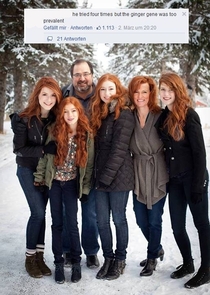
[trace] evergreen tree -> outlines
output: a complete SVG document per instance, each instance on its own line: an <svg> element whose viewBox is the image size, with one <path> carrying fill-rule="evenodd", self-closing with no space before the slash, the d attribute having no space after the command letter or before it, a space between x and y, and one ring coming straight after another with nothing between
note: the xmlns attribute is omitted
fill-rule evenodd
<svg viewBox="0 0 210 295"><path fill-rule="evenodd" d="M210 88L210 44L209 40L210 32L210 17L209 13L210 5L210 1L198 0L200 1L172 0L171 1L163 0L154 1L140 0L135 1L131 0L127 3L129 8L189 8L189 44L113 44L109 49L108 54L111 58L110 68L123 78L126 84L132 76L139 74L147 74L152 76L157 80L162 71L174 69L174 65L176 65L180 75L185 79L187 85L191 90L191 96L194 100L195 93L200 94L202 93L203 86Z"/></svg>
<svg viewBox="0 0 210 295"><path fill-rule="evenodd" d="M0 90L1 101L0 104L0 132L3 132L3 121L6 101L8 101L7 95L12 96L10 100L14 100L14 104L6 103L10 108L10 113L14 110L21 110L26 102L36 80L44 75L49 75L53 77L59 82L61 86L69 82L69 69L72 62L77 58L86 58L91 60L96 66L96 62L93 59L94 49L93 44L24 44L24 8L77 8L77 1L69 0L62 1L48 0L4 0L0 2L0 20L2 27L0 34ZM11 75L13 82L11 85Z"/></svg>

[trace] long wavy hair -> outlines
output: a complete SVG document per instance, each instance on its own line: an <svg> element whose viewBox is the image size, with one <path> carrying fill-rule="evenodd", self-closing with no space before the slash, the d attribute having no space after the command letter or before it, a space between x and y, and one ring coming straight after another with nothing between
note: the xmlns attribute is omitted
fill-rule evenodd
<svg viewBox="0 0 210 295"><path fill-rule="evenodd" d="M91 127L93 131L94 136L96 135L97 131L100 127L103 119L106 118L109 112L109 107L113 100L116 100L116 103L114 111L115 115L115 120L118 118L122 109L128 108L129 101L128 98L128 92L126 88L122 85L118 77L115 75L108 73L106 73L100 77L97 83L95 91L95 94L92 99L91 110ZM100 95L100 90L102 85L105 81L109 81L113 82L116 86L116 94L112 96L111 97L110 103L105 103L101 100Z"/></svg>
<svg viewBox="0 0 210 295"><path fill-rule="evenodd" d="M180 76L175 73L171 72L167 72L169 73L163 73L160 78L159 83L159 89L162 83L166 84L175 94L175 101L173 102L173 106L171 111L168 116L164 124L164 127L167 127L168 132L176 142L184 138L185 135L183 130L185 125L186 115L189 107L192 107L192 102L188 94L188 92L184 82Z"/></svg>
<svg viewBox="0 0 210 295"><path fill-rule="evenodd" d="M160 112L161 108L158 104L158 89L156 83L151 77L147 76L136 76L132 78L132 79L129 83L128 87L128 91L129 97L134 106L135 106L134 99L134 93L140 88L141 84L149 83L150 94L149 96L148 107L150 112L156 113Z"/></svg>
<svg viewBox="0 0 210 295"><path fill-rule="evenodd" d="M29 98L27 107L20 113L20 117L26 117L29 119L29 123L30 125L30 120L32 116L36 116L38 120L42 121L41 120L41 106L40 106L38 97L43 87L46 87L52 90L55 94L56 98L56 102L51 110L56 116L58 105L62 98L62 92L57 81L51 77L43 76L45 77L40 78L36 84Z"/></svg>
<svg viewBox="0 0 210 295"><path fill-rule="evenodd" d="M91 135L91 130L87 116L85 114L83 107L77 98L73 97L67 97L62 100L59 105L58 113L53 131L53 134L57 143L57 154L54 159L54 163L57 167L63 165L68 153L68 145L69 137L73 131L69 125L68 125L64 119L64 110L67 105L70 104L74 105L78 112L78 118L76 130L75 140L77 145L76 154L76 166L81 167L85 167L87 160L87 148L86 144L87 140L87 131Z"/></svg>

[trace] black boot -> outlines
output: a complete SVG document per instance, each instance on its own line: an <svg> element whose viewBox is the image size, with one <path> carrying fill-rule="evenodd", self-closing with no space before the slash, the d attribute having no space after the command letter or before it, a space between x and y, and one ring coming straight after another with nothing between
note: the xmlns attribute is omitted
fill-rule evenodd
<svg viewBox="0 0 210 295"><path fill-rule="evenodd" d="M56 283L61 284L63 284L65 282L64 269L64 263L55 263L55 279Z"/></svg>
<svg viewBox="0 0 210 295"><path fill-rule="evenodd" d="M140 271L140 276L150 276L154 273L153 272L156 268L157 263L157 259L147 259L146 265L145 266L141 272Z"/></svg>
<svg viewBox="0 0 210 295"><path fill-rule="evenodd" d="M208 267L206 268L200 267L196 275L194 276L186 283L183 285L187 288L194 288L198 287L202 285L210 282L210 268Z"/></svg>
<svg viewBox="0 0 210 295"><path fill-rule="evenodd" d="M86 261L87 267L90 268L90 269L99 267L100 265L97 255L89 255L91 256L87 256Z"/></svg>
<svg viewBox="0 0 210 295"><path fill-rule="evenodd" d="M107 274L106 277L107 280L113 280L119 278L120 274L123 274L125 266L126 266L125 260L121 260L115 259L112 265L109 269Z"/></svg>
<svg viewBox="0 0 210 295"><path fill-rule="evenodd" d="M75 263L73 264L72 265L72 270L71 281L75 283L76 283L80 280L82 276L81 275L81 267L80 263Z"/></svg>
<svg viewBox="0 0 210 295"><path fill-rule="evenodd" d="M106 276L110 267L111 267L114 260L113 258L105 258L104 264L103 265L99 271L98 272L96 276L97 279L104 279Z"/></svg>
<svg viewBox="0 0 210 295"><path fill-rule="evenodd" d="M160 258L160 261L163 261L164 255L164 251L162 247L158 252L158 257L156 258ZM143 267L146 265L147 259L145 259L140 262L140 266Z"/></svg>
<svg viewBox="0 0 210 295"><path fill-rule="evenodd" d="M172 273L171 273L170 277L174 279L178 279L183 277L194 272L195 271L194 266L193 260L187 263L184 263L184 264L177 267L177 270Z"/></svg>

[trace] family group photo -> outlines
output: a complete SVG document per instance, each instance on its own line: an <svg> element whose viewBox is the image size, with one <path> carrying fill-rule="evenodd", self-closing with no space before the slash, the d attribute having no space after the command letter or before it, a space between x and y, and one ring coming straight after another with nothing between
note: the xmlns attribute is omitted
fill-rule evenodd
<svg viewBox="0 0 210 295"><path fill-rule="evenodd" d="M210 65L209 25L208 3L204 1L191 1L191 7L184 1L145 1L131 1L126 2L126 8L190 8L190 39L188 44L128 44L23 44L23 8L39 8L41 3L18 1L9 1L9 8L2 2L0 7L6 14L1 16L4 23L2 31L3 40L0 58L0 91L2 98L0 105L0 179L2 185L0 213L1 249L0 288L5 295L67 294L82 295L125 294L134 295L209 294L210 272L209 174L210 162ZM43 1L44 8L79 8L91 7L89 2L66 1L56 6L50 1ZM120 0L117 6L123 8Z"/></svg>

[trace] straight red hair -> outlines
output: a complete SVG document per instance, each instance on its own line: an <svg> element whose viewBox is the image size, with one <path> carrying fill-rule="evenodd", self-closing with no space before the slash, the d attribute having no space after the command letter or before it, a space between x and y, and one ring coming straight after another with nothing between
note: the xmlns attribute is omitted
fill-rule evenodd
<svg viewBox="0 0 210 295"><path fill-rule="evenodd" d="M95 91L95 94L92 99L91 112L91 126L93 130L93 134L96 135L97 131L100 127L102 122L102 119L106 118L109 112L109 107L112 100L116 100L116 103L117 101L114 111L116 120L119 116L122 109L128 108L128 94L127 90L121 83L118 77L115 75L108 73L106 73L100 77L97 83ZM100 90L102 86L102 85L105 81L109 81L113 82L116 86L116 94L111 97L111 99L110 103L107 104L102 101L100 97Z"/></svg>
<svg viewBox="0 0 210 295"><path fill-rule="evenodd" d="M175 141L178 141L184 138L184 130L185 122L187 111L189 107L192 107L192 101L189 96L188 93L187 89L184 82L180 76L175 73L171 72L167 72L169 73L163 73L160 78L159 83L159 87L160 89L162 83L166 84L175 94L175 101L173 102L173 106L171 111L170 112L168 117L165 122L165 128L166 126L169 133Z"/></svg>
<svg viewBox="0 0 210 295"><path fill-rule="evenodd" d="M40 78L36 84L29 98L27 107L20 113L20 117L26 117L29 119L29 123L30 125L30 120L32 116L36 116L38 120L42 120L40 119L41 113L41 106L40 106L38 97L43 87L46 87L50 89L55 93L56 99L56 103L51 110L55 115L58 107L58 105L62 98L62 94L61 90L57 81L51 77L49 77L45 76L45 77Z"/></svg>

